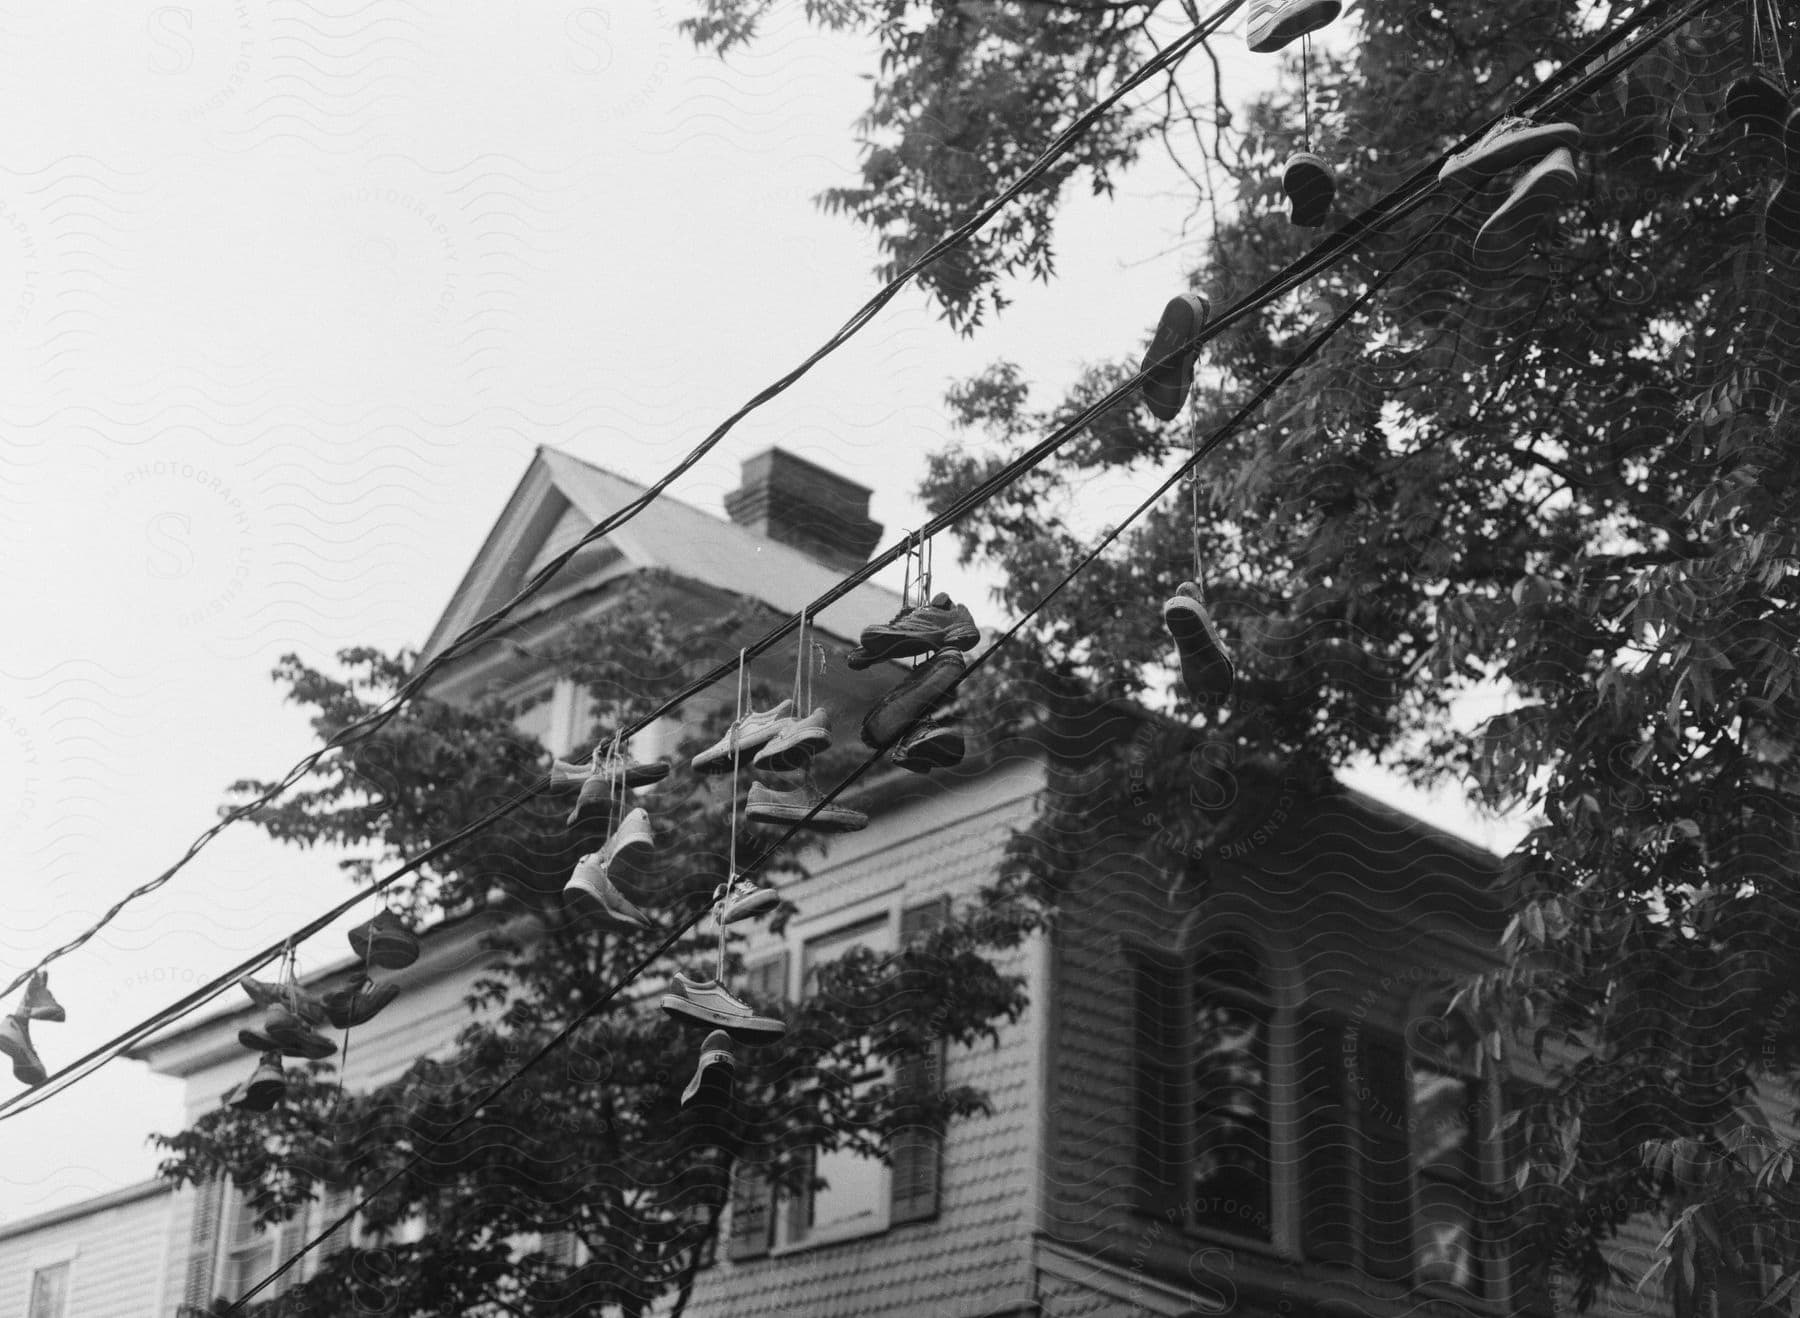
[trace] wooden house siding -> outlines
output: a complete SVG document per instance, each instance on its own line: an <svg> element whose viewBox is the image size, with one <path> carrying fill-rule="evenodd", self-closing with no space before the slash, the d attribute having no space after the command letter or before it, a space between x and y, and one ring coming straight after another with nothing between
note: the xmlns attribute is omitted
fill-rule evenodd
<svg viewBox="0 0 1800 1318"><path fill-rule="evenodd" d="M11 1235L0 1227L0 1314L24 1316L28 1313L34 1271L66 1261L69 1265L67 1318L145 1318L173 1311L152 1308L167 1252L173 1193L165 1186L129 1190L97 1200L100 1206L71 1215L49 1214L43 1227L21 1222Z"/></svg>

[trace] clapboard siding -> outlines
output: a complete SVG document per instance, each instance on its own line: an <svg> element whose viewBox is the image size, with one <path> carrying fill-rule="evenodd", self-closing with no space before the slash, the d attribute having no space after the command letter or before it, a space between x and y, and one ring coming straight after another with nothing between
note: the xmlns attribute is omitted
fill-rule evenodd
<svg viewBox="0 0 1800 1318"><path fill-rule="evenodd" d="M165 1258L173 1196L167 1185L133 1187L95 1201L96 1206L68 1218L59 1213L44 1214L45 1225L34 1226L30 1220L8 1227L0 1239L0 1314L23 1318L28 1309L34 1270L66 1260L70 1263L68 1315L72 1318L144 1318L151 1313L156 1285Z"/></svg>
<svg viewBox="0 0 1800 1318"><path fill-rule="evenodd" d="M700 1277L688 1313L694 1318L749 1318L753 1315L954 1318L999 1312L1028 1299L1032 1200L1035 1160L1040 1005L1034 1003L1018 1024L1002 1028L1000 1044L949 1050L947 1082L983 1087L993 1103L993 1115L952 1124L945 1143L940 1213L936 1220L905 1225L843 1243L806 1247L741 1264L723 1260ZM953 788L876 815L866 831L834 841L830 851L789 893L809 922L896 889L906 906L944 895L967 897L994 879L1011 829L1027 823L1042 774L1034 763L1016 762L979 778L948 778ZM1035 954L1027 947L1001 960L1002 971L1029 975ZM746 950L752 961L771 944L766 937Z"/></svg>

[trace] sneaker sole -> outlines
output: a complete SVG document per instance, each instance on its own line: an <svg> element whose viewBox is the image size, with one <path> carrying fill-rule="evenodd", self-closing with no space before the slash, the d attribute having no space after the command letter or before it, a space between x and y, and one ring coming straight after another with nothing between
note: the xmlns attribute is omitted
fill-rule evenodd
<svg viewBox="0 0 1800 1318"><path fill-rule="evenodd" d="M1165 603L1163 618L1165 626L1177 646L1183 682L1196 700L1228 696L1235 681L1235 669L1211 620L1189 596L1179 595Z"/></svg>
<svg viewBox="0 0 1800 1318"><path fill-rule="evenodd" d="M784 744L773 740L753 761L753 767L778 772L801 768L816 755L831 746L831 736L828 730L815 729Z"/></svg>
<svg viewBox="0 0 1800 1318"><path fill-rule="evenodd" d="M1574 193L1578 177L1565 149L1558 149L1523 179L1507 201L1483 226L1475 239L1474 252L1477 267L1485 273L1498 273L1521 261L1540 236L1545 220Z"/></svg>
<svg viewBox="0 0 1800 1318"><path fill-rule="evenodd" d="M1295 227L1318 228L1325 223L1335 196L1335 182L1328 168L1320 158L1308 155L1291 161L1283 176L1282 186L1291 208L1290 221Z"/></svg>
<svg viewBox="0 0 1800 1318"><path fill-rule="evenodd" d="M1323 28L1336 19L1341 11L1339 0L1325 0L1321 4L1310 6L1289 17L1286 22L1277 22L1279 10L1272 12L1266 22L1252 25L1246 32L1248 47L1252 53L1274 53L1301 36Z"/></svg>
<svg viewBox="0 0 1800 1318"><path fill-rule="evenodd" d="M777 734L774 728L739 739L735 748L713 749L696 756L690 765L694 771L700 773L728 773L732 771L734 758L740 763L752 763L755 754L776 738Z"/></svg>
<svg viewBox="0 0 1800 1318"><path fill-rule="evenodd" d="M798 824L805 828L823 832L841 832L858 831L867 826L867 816L861 812L828 806L808 818L806 809L792 806L752 806L746 808L745 818L754 822Z"/></svg>
<svg viewBox="0 0 1800 1318"><path fill-rule="evenodd" d="M1146 374L1140 391L1149 410L1158 420L1171 421L1179 414L1191 391L1197 350L1188 346L1210 317L1210 308L1205 299L1195 294L1177 295L1166 305L1150 346L1140 366L1140 373Z"/></svg>
<svg viewBox="0 0 1800 1318"><path fill-rule="evenodd" d="M776 1021L764 1026L746 1024L741 1018L697 1004L683 997L669 994L662 998L661 1005L664 1012L679 1019L707 1024L723 1031L735 1041L752 1044L775 1041L786 1034L786 1025Z"/></svg>
<svg viewBox="0 0 1800 1318"><path fill-rule="evenodd" d="M1533 131L1521 131L1509 137L1505 145L1485 154L1460 162L1454 160L1446 163L1438 176L1441 182L1462 181L1476 185L1526 161L1542 158L1557 149L1571 149L1579 142L1581 132L1572 125L1553 124L1539 126Z"/></svg>
<svg viewBox="0 0 1800 1318"><path fill-rule="evenodd" d="M966 651L974 647L980 640L980 628L958 623L928 632L914 631L872 636L876 644L869 644L873 631L865 631L863 644L857 648L866 656L859 666L865 668L883 660L895 660L916 657L945 649Z"/></svg>

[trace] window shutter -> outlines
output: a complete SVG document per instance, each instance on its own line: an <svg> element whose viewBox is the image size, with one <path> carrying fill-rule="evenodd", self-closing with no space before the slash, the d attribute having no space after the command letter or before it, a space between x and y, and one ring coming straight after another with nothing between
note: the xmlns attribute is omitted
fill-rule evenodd
<svg viewBox="0 0 1800 1318"><path fill-rule="evenodd" d="M790 954L785 949L770 959L745 969L745 989L752 996L766 1001L783 1002L787 1000L787 991Z"/></svg>
<svg viewBox="0 0 1800 1318"><path fill-rule="evenodd" d="M1134 1202L1139 1211L1156 1214L1178 1222L1184 1215L1187 1173L1183 1137L1185 1126L1181 1112L1182 1070L1187 1051L1181 1029L1181 981L1176 969L1145 951L1127 953L1132 993L1132 1060L1135 1092L1135 1155Z"/></svg>
<svg viewBox="0 0 1800 1318"><path fill-rule="evenodd" d="M211 1303L225 1184L223 1178L217 1178L197 1186L183 1299L184 1306L194 1312L204 1311Z"/></svg>
<svg viewBox="0 0 1800 1318"><path fill-rule="evenodd" d="M773 1187L748 1151L735 1164L732 1177L730 1234L727 1256L735 1262L766 1256L771 1247L773 1220Z"/></svg>
<svg viewBox="0 0 1800 1318"><path fill-rule="evenodd" d="M348 1187L333 1186L327 1189L320 1211L318 1224L321 1229L329 1227L347 1212L355 1201L354 1191ZM315 1270L325 1259L349 1246L353 1224L355 1219L332 1230L321 1242L314 1254L318 1261L315 1265Z"/></svg>
<svg viewBox="0 0 1800 1318"><path fill-rule="evenodd" d="M1300 1021L1297 1086L1300 1111L1302 1156L1301 1247L1308 1258L1333 1265L1354 1266L1355 1260L1354 1132L1346 1105L1342 1020L1318 1014Z"/></svg>
<svg viewBox="0 0 1800 1318"><path fill-rule="evenodd" d="M925 1125L912 1125L896 1132L890 1149L891 1167L890 1225L934 1219L940 1211L944 1135ZM894 1084L897 1091L942 1090L947 1057L944 1041L936 1040L930 1055L902 1062L896 1069ZM945 896L902 909L898 936L902 947L932 933L948 920L950 902Z"/></svg>
<svg viewBox="0 0 1800 1318"><path fill-rule="evenodd" d="M310 1213L310 1205L304 1207L290 1220L282 1224L278 1232L270 1272L280 1267L301 1250L308 1240L308 1224ZM271 1289L277 1295L284 1293L301 1282L306 1261L302 1260L282 1274Z"/></svg>
<svg viewBox="0 0 1800 1318"><path fill-rule="evenodd" d="M1408 1116L1410 1089L1404 1051L1394 1040L1364 1034L1360 1048L1359 1121L1362 1149L1362 1177L1365 1269L1373 1276L1404 1281L1411 1277L1413 1250L1413 1203Z"/></svg>

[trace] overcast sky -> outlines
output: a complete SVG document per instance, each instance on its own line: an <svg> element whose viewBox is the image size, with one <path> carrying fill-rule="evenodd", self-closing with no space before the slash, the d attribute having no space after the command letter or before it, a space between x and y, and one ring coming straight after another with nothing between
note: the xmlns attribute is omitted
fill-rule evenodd
<svg viewBox="0 0 1800 1318"><path fill-rule="evenodd" d="M0 984L181 855L238 777L276 777L311 748L308 727L268 678L284 652L321 664L347 645L421 642L539 443L553 444L640 481L654 479L725 415L820 344L874 290L872 239L809 199L854 177L853 121L866 104L868 49L805 31L789 3L757 49L726 64L695 54L673 27L686 8L672 0L459 6L452 16L406 0L233 0L232 4L11 6L0 12L0 546L5 627L0 652ZM1152 161L1110 201L1076 198L1063 225L1056 283L1013 288L1014 308L971 342L959 339L910 291L791 392L744 423L674 493L715 512L744 458L776 442L871 486L887 543L925 517L913 496L927 453L949 441L944 386L999 357L1019 361L1048 397L1086 361L1137 352L1196 252L1191 196L1176 174ZM337 901L346 891L329 857L281 849L240 825L51 973L70 1020L33 1031L52 1070ZM0 1221L26 1217L154 1174L147 1134L179 1128L178 1084L118 1061L35 1111L0 1123ZM1355 782L1497 847L1517 834L1358 773ZM1233 34L1219 42L1228 86L1240 95L1274 72ZM1116 480L1087 490L1081 513L1096 528L1123 514L1142 493ZM946 551L939 578L996 627L977 580L957 576ZM347 946L338 930L301 949L302 969L339 960Z"/></svg>

